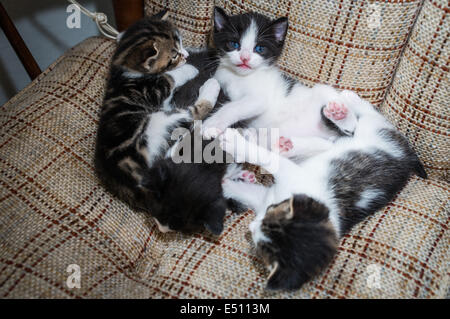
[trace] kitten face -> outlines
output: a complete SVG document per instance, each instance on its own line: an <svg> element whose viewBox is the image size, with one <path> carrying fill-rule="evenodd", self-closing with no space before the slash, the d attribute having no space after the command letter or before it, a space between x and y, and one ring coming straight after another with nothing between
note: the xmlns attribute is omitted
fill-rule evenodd
<svg viewBox="0 0 450 319"><path fill-rule="evenodd" d="M215 7L214 16L214 43L216 47L222 54L222 63L239 74L245 75L263 66L267 66L272 64L277 60L281 53L287 31L288 23L287 18L281 18L273 21L257 13L248 13L239 15L229 16L219 7Z"/></svg>
<svg viewBox="0 0 450 319"><path fill-rule="evenodd" d="M327 266L337 251L337 235L328 218L328 210L324 205L305 195L295 195L290 199L269 207L261 226L261 230L271 241L261 241L257 243L257 252L262 258L270 272L267 285L267 289L298 289Z"/></svg>
<svg viewBox="0 0 450 319"><path fill-rule="evenodd" d="M214 174L207 165L188 163L175 164L171 159L164 159L155 163L151 169L149 175L151 180L147 182L145 186L150 191L150 195L148 199L148 207L150 207L150 212L157 222L158 227L162 232L173 231L188 233L198 232L206 229L213 234L218 235L223 231L223 220L227 207L226 201L222 195L221 174Z"/></svg>
<svg viewBox="0 0 450 319"><path fill-rule="evenodd" d="M120 36L117 50L113 58L113 64L122 66L129 72L135 72L149 74L159 73L171 70L184 64L188 55L187 51L183 48L181 38L179 33L175 26L165 20L167 13L163 11L152 17L145 18L131 26L124 34Z"/></svg>

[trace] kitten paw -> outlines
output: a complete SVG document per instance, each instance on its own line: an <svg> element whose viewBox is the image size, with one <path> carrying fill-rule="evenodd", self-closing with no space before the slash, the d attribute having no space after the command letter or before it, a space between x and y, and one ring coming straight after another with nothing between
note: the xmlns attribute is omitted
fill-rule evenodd
<svg viewBox="0 0 450 319"><path fill-rule="evenodd" d="M217 118L217 114L215 114L202 123L202 134L204 138L208 139L212 139L216 138L220 135L226 130L227 126L227 125Z"/></svg>
<svg viewBox="0 0 450 319"><path fill-rule="evenodd" d="M337 121L342 120L346 117L348 113L348 109L344 104L340 104L336 102L329 102L325 108L323 110L325 116L329 119L333 121Z"/></svg>
<svg viewBox="0 0 450 319"><path fill-rule="evenodd" d="M254 173L250 171L246 170L244 170L243 172L242 170L241 177L240 175L239 180L244 181L244 182L253 184L256 183L256 177Z"/></svg>
<svg viewBox="0 0 450 319"><path fill-rule="evenodd" d="M352 91L348 90L344 90L340 93L342 97L346 99L346 101L351 103L356 104L360 103L362 99L360 98L358 94Z"/></svg>
<svg viewBox="0 0 450 319"><path fill-rule="evenodd" d="M183 85L190 80L194 78L198 75L199 71L197 68L189 64L185 64L172 70L165 73L172 77L174 81L175 82L174 87L182 86Z"/></svg>
<svg viewBox="0 0 450 319"><path fill-rule="evenodd" d="M183 80L186 82L194 78L198 75L199 71L197 68L192 65L188 64L184 64L178 69L182 72L183 76Z"/></svg>
<svg viewBox="0 0 450 319"><path fill-rule="evenodd" d="M252 184L256 183L256 177L254 173L250 171L246 170L240 170L234 174L227 177L228 179L236 181L241 181L246 183L250 183Z"/></svg>
<svg viewBox="0 0 450 319"><path fill-rule="evenodd" d="M217 80L213 78L210 78L200 87L198 100L205 100L209 102L213 106L214 106L217 100L220 90L220 86Z"/></svg>
<svg viewBox="0 0 450 319"><path fill-rule="evenodd" d="M279 153L285 153L293 149L293 144L291 140L289 138L281 136L278 141L278 143L275 148L279 150Z"/></svg>
<svg viewBox="0 0 450 319"><path fill-rule="evenodd" d="M323 115L327 118L339 128L344 134L348 135L352 135L355 130L357 122L357 119L354 113L347 106L342 103L334 102L336 101L330 101L323 109Z"/></svg>
<svg viewBox="0 0 450 319"><path fill-rule="evenodd" d="M223 132L222 130L217 128L212 127L210 128L203 128L202 130L202 134L205 139L214 139L221 135Z"/></svg>
<svg viewBox="0 0 450 319"><path fill-rule="evenodd" d="M239 133L236 129L226 129L224 133L219 136L220 145L223 150L233 156L236 163L241 163L245 162L245 150L246 140Z"/></svg>

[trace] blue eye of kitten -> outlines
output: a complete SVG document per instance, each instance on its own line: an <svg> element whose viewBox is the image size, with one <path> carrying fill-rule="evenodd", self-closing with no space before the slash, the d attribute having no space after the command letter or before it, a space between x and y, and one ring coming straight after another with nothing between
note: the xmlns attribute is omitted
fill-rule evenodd
<svg viewBox="0 0 450 319"><path fill-rule="evenodd" d="M231 47L233 47L235 49L239 49L240 45L240 44L234 41L230 41L229 43Z"/></svg>
<svg viewBox="0 0 450 319"><path fill-rule="evenodd" d="M259 45L255 47L254 50L255 52L259 53L263 53L265 51L265 47Z"/></svg>

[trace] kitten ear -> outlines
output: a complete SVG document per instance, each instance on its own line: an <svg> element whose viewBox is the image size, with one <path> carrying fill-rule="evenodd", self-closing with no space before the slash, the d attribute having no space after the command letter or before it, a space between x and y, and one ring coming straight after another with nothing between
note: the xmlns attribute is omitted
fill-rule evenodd
<svg viewBox="0 0 450 319"><path fill-rule="evenodd" d="M150 72L154 72L155 71L153 67L154 65L154 61L158 58L159 52L159 51L156 45L156 42L153 42L152 46L147 49L146 54L146 58L144 62L143 63L142 67Z"/></svg>
<svg viewBox="0 0 450 319"><path fill-rule="evenodd" d="M273 34L277 42L283 42L286 36L288 27L288 19L287 17L283 17L276 20L272 23L271 27L273 31Z"/></svg>
<svg viewBox="0 0 450 319"><path fill-rule="evenodd" d="M306 195L300 194L295 194L290 200L290 206L291 214L296 218L300 220L318 222L327 218L328 218L329 212L328 208L324 205L316 200Z"/></svg>
<svg viewBox="0 0 450 319"><path fill-rule="evenodd" d="M156 42L153 42L152 46L149 50L148 55L149 58L154 58L158 55L159 51L157 47Z"/></svg>
<svg viewBox="0 0 450 319"><path fill-rule="evenodd" d="M214 27L215 31L221 31L228 22L228 17L224 10L221 8L216 6L214 9Z"/></svg>
<svg viewBox="0 0 450 319"><path fill-rule="evenodd" d="M223 230L223 220L225 213L226 209L226 205L224 201L221 200L216 202L205 212L206 216L206 219L204 223L204 226L208 231L217 236L221 234Z"/></svg>
<svg viewBox="0 0 450 319"><path fill-rule="evenodd" d="M158 19L163 20L163 21L167 19L169 15L169 11L165 9L152 16L152 18L154 18Z"/></svg>

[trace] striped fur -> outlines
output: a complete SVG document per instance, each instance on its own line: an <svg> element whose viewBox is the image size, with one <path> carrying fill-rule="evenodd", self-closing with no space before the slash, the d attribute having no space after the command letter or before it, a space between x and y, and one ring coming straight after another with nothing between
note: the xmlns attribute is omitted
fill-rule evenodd
<svg viewBox="0 0 450 319"><path fill-rule="evenodd" d="M163 179L158 166L164 165L165 155L170 146L175 142L170 139L172 131L179 127L191 128L194 120L201 119L212 109L215 102L213 90L205 93L207 98L200 96L195 104L181 109L172 106L170 102L173 91L197 75L198 71L193 65L185 64L188 54L183 48L177 29L170 23L160 18L163 14L149 18L145 18L132 26L121 36L111 63L110 72L100 118L97 137L95 160L97 173L106 188L134 208L158 215L158 208L155 204L160 190L157 185L162 184L156 179Z"/></svg>

